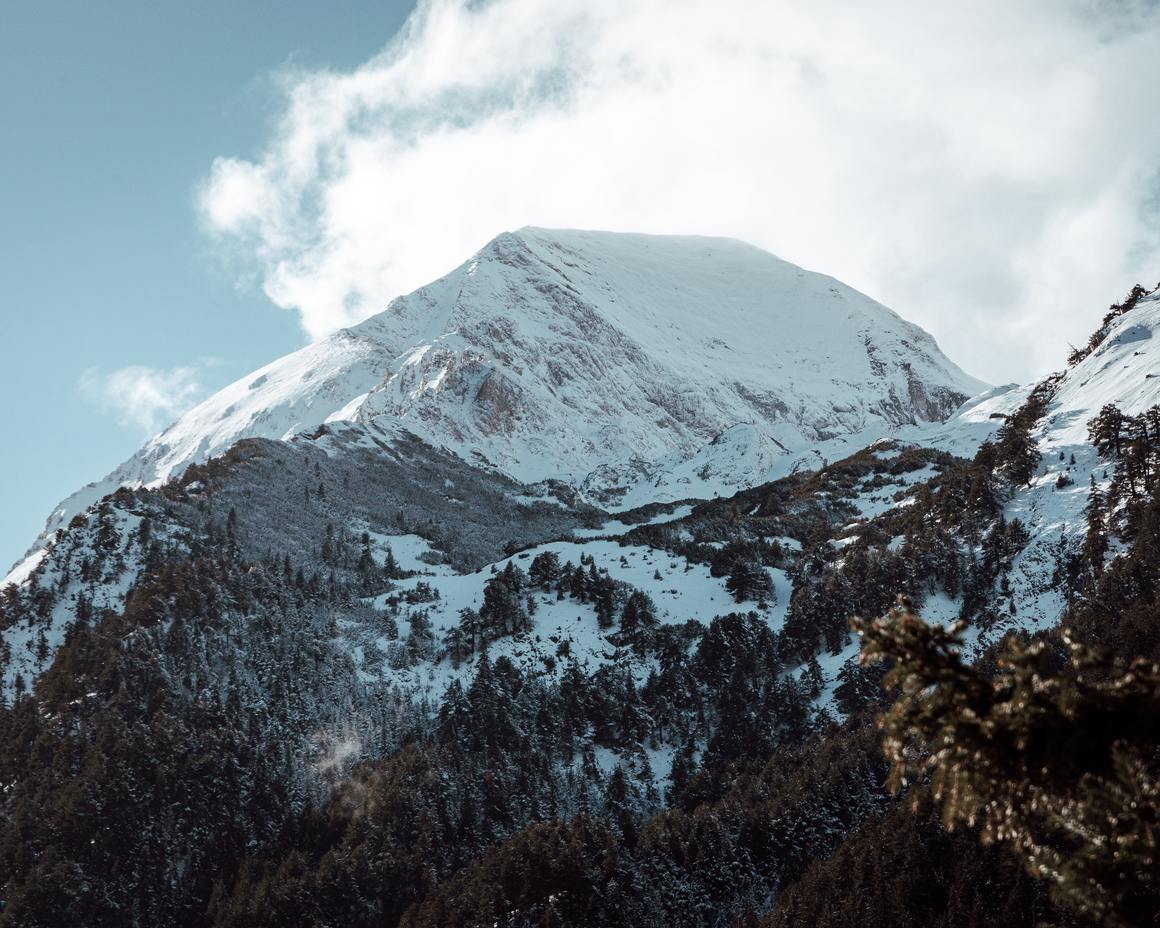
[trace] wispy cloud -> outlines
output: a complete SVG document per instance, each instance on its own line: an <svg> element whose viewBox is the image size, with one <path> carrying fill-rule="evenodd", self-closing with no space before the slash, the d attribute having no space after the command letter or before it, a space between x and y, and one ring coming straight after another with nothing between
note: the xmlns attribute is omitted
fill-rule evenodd
<svg viewBox="0 0 1160 928"><path fill-rule="evenodd" d="M991 379L1030 375L1058 362L1068 341L1083 341L1104 305L1134 281L1160 278L1160 238L1155 210L1160 144L1154 89L1160 85L1160 14L1152 3L985 0L955 4L817 2L809 4L747 0L429 0L380 54L353 72L300 72L283 75L284 109L265 152L253 162L224 156L214 163L199 201L209 231L251 259L272 301L297 313L313 338L380 310L390 298L444 272L493 235L524 224L733 235L848 281L932 330L967 368Z"/></svg>
<svg viewBox="0 0 1160 928"><path fill-rule="evenodd" d="M200 369L196 367L179 367L163 369L134 365L106 372L91 368L82 373L78 386L84 397L95 406L114 415L121 426L139 431L146 436L151 436L173 421L206 394L199 379Z"/></svg>

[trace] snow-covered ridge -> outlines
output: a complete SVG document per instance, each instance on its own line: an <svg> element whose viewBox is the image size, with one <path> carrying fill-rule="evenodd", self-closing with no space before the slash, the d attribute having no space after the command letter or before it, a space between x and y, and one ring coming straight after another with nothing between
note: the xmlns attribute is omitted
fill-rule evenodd
<svg viewBox="0 0 1160 928"><path fill-rule="evenodd" d="M383 344L367 336L347 329L286 356L234 382L202 402L148 442L138 452L103 479L77 490L52 511L43 534L29 556L9 576L8 581L17 581L44 540L73 517L121 486L153 486L181 473L190 463L200 463L227 450L240 439L254 437L286 439L336 417L355 395L366 392L379 382L392 357Z"/></svg>
<svg viewBox="0 0 1160 928"><path fill-rule="evenodd" d="M728 239L527 229L501 235L445 277L391 303L384 313L279 360L232 384L191 410L105 479L80 490L53 512L46 534L120 485L154 485L248 437L289 438L333 419L349 420L390 435L404 428L433 444L528 483L557 478L588 489L607 506L630 496L639 503L654 485L662 498L695 494L699 472L715 490L768 478L771 461L847 435L878 437L908 425L942 420L984 386L948 361L928 334L864 295L827 276L808 272L745 243Z"/></svg>
<svg viewBox="0 0 1160 928"><path fill-rule="evenodd" d="M1107 403L1116 404L1126 415L1137 415L1160 402L1160 291L1154 291L1140 299L1136 306L1113 322L1104 341L1089 355L1065 373L1056 390L1047 417L1046 437L1052 446L1080 445L1087 442L1087 424Z"/></svg>
<svg viewBox="0 0 1160 928"><path fill-rule="evenodd" d="M1106 404L1112 404L1128 415L1137 416L1160 402L1160 290L1142 297L1134 308L1112 322L1104 341L1088 356L1060 374L1044 415L1033 432L1042 459L1029 486L1016 488L1003 512L1008 520L1018 519L1029 532L1030 541L1015 559L1007 578L1012 614L976 642L981 646L995 640L1011 627L1027 630L1049 628L1061 620L1067 600L1055 572L1060 545L1078 545L1087 532L1087 509L1090 480L1106 493L1116 464L1100 456L1089 441L1088 424ZM993 397L952 418L942 428L928 430L927 442L961 453L949 437L969 445L972 428L985 428L983 416L1011 414L1030 391L1021 387Z"/></svg>
<svg viewBox="0 0 1160 928"><path fill-rule="evenodd" d="M634 488L653 484L679 462L703 453L710 442L743 425L750 448L734 456L739 466L726 475L713 466L714 485L739 485L768 477L767 459L852 433L886 434L908 423L941 420L983 386L944 357L930 336L879 304L833 279L806 271L745 243L726 239L527 229L500 236L446 278L397 301L372 323L398 332L424 332L359 408L358 421L402 425L424 438L531 484L551 477L604 491L593 498L607 506Z"/></svg>

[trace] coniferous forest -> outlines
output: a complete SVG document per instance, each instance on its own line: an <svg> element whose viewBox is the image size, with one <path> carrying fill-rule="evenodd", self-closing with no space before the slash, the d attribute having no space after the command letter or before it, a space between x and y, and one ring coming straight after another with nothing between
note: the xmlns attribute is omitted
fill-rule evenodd
<svg viewBox="0 0 1160 928"><path fill-rule="evenodd" d="M1138 287L1059 373L1030 388L967 456L935 444L888 440L728 495L624 512L614 534L606 513L557 487L548 498L409 436L387 450L350 427L324 425L300 442L251 439L153 489L121 488L62 527L26 580L0 593L0 664L12 686L0 712L0 926L593 926L1145 926L1160 917L1160 408L1099 401L1076 444L1051 439L1083 373L1156 301Z"/></svg>

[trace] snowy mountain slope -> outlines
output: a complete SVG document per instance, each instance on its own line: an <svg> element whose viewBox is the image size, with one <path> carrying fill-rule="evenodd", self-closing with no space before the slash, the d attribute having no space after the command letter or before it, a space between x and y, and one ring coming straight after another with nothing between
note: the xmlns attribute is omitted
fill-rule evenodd
<svg viewBox="0 0 1160 928"><path fill-rule="evenodd" d="M920 424L900 431L899 438L924 447L938 448L963 458L971 458L983 442L989 439L1006 418L1015 412L1027 398L1034 385L1008 384L994 387L969 399L944 422Z"/></svg>
<svg viewBox="0 0 1160 928"><path fill-rule="evenodd" d="M841 499L852 514L844 525L839 511L827 548L815 556L825 561L833 577L842 577L849 547L857 541L880 558L888 552L914 558L920 565L929 554L905 554L908 545L923 545L923 518L896 534L909 507L919 502L900 483L917 486L936 473L926 468L883 479L881 467L865 473L849 463L870 453L881 462L899 455L901 450L946 452L967 460L1039 389L1049 392L1045 410L1029 432L1039 459L1028 485L997 482L998 522L969 540L958 526L951 535L968 573L989 557L987 533L1017 521L1025 534L997 569L969 610L968 649L976 655L1011 631L1035 632L1050 629L1061 621L1070 596L1065 579L1081 549L1088 527L1089 484L1092 480L1106 499L1118 464L1099 454L1089 439L1088 424L1105 405L1113 405L1127 416L1138 416L1160 403L1160 358L1154 347L1160 332L1160 290L1141 298L1136 306L1112 322L1102 343L1087 357L1036 387L999 386L968 401L948 421L902 429L895 440L871 444L866 450L821 472L832 476L815 489L818 498ZM922 597L921 613L930 621L948 623L961 617L966 601L965 585L949 593L938 584L911 579L912 587L891 586ZM819 705L838 712L833 700L835 688L845 675L857 675L858 640L847 636L844 644L818 656L827 689ZM674 524L702 537L715 530L710 509ZM844 603L822 605L819 614L841 614ZM809 581L793 590L808 605ZM1113 536L1108 546L1112 557L1124 548ZM866 473L843 484L843 474ZM855 573L855 585L870 582L865 576ZM743 497L742 509L760 496ZM814 617L803 604L803 615Z"/></svg>
<svg viewBox="0 0 1160 928"><path fill-rule="evenodd" d="M231 877L219 848L269 848L270 860L289 858L269 837L297 821L303 802L339 790L354 761L394 763L402 747L445 746L448 761L419 778L422 807L445 786L472 817L498 798L501 829L464 854L480 852L529 822L617 810L626 796L642 815L680 806L689 783L733 779L738 766L834 733L832 718L855 718L878 693L846 618L881 614L902 590L934 622L967 617L974 650L1012 629L1047 629L1079 587L1066 578L1084 529L1087 478L1105 484L1118 465L1089 444L1085 422L1106 402L1139 413L1159 399L1150 346L1160 322L1160 303L1148 297L1112 324L1091 356L1033 388L999 387L960 405L946 422L895 420L896 407L867 409L863 428L844 432L813 423L815 440L782 441L783 417L737 422L699 445L696 419L647 427L648 402L629 390L572 397L569 390L601 384L578 364L550 391L534 351L552 345L549 360L583 348L570 313L518 307L545 272L523 267L517 291L495 295L500 267L478 294L462 278L484 274L484 258L346 336L372 345L339 355L326 378L303 377L314 362L280 361L245 394L216 398L168 435L170 480L157 489L116 492L71 521L29 568L28 582L0 591L0 701L19 711L4 757L54 757L53 770L116 817L135 807L184 810L187 819L149 818L138 826L156 857L197 863L199 886ZM59 819L38 764L17 762L4 777L6 794L55 854L123 873L125 849L107 842L107 818ZM785 828L797 854L801 834L839 836L867 815L862 785L882 782L872 766L860 766L829 800L810 788L760 792L806 818ZM550 500L502 471L526 466L533 439L590 497L625 488L619 509L639 499L652 505L612 517L563 492ZM680 352L658 335L644 347L610 323L618 308L598 317L588 338L628 368L671 386ZM143 765L57 760L87 732L122 731L143 711L155 713L131 731ZM130 898L185 902L182 872L162 871L141 889L99 871L92 884ZM475 403L491 375L510 382L514 404L480 420ZM254 423L279 438L240 441L204 466L182 464ZM703 398L702 414L731 415L745 399L731 382ZM524 415L532 402L555 416L567 400L585 412L551 430ZM473 330L472 306L486 298L504 338ZM259 828L246 818L259 799L286 794ZM771 471L789 475L735 493L737 475ZM601 413L628 421L624 437L591 432ZM1129 549L1120 524L1105 521L1111 556ZM607 442L570 462L560 457L583 437ZM238 757L198 740L205 734L238 739ZM265 390L281 398L272 417L246 399ZM442 845L458 853L462 824L449 817ZM488 340L492 353L466 376L467 354ZM653 460L630 456L634 442L669 450ZM809 838L801 857L822 858L832 845ZM844 739L819 756L824 768L854 743ZM708 489L724 498L658 505ZM349 399L344 384L364 375L374 382ZM427 341L394 351L423 322ZM475 790L509 769L485 803ZM205 780L224 785L199 807ZM149 788L172 781L179 801ZM768 832L769 807L764 798L758 826ZM993 450L966 461L990 437ZM1027 437L1040 454L1022 455Z"/></svg>
<svg viewBox="0 0 1160 928"><path fill-rule="evenodd" d="M1106 404L1114 405L1127 415L1138 415L1160 402L1160 290L1143 297L1134 308L1114 321L1103 343L1076 365L1064 371L1054 389L1046 414L1033 434L1042 459L1030 486L1016 491L1004 511L1007 519L1018 519L1030 530L1030 542L1012 563L1010 614L1000 627L1047 628L1059 620L1066 601L1054 574L1057 553L1063 544L1078 544L1087 532L1086 509L1091 478L1103 493L1107 491L1116 467L1100 456L1088 439L1088 423Z"/></svg>
<svg viewBox="0 0 1160 928"><path fill-rule="evenodd" d="M550 478L585 484L603 504L655 477L660 469L700 453L706 445L736 426L752 426L753 460L758 466L776 450L787 454L839 435L871 429L881 434L904 424L942 419L982 386L944 358L931 338L883 307L830 278L804 271L744 243L728 240L527 229L498 237L469 262L439 283L398 301L383 315L397 328L406 320L426 320L432 335L407 354L359 408L359 421L400 423L430 441L492 465L527 484ZM756 476L743 467L726 476L733 485Z"/></svg>
<svg viewBox="0 0 1160 928"><path fill-rule="evenodd" d="M1086 510L1091 480L1107 496L1118 465L1101 456L1089 441L1088 424L1105 405L1112 405L1128 416L1139 416L1160 401L1160 290L1142 297L1136 306L1112 322L1102 343L1081 361L1045 381L1051 394L1044 413L1030 433L1040 459L1028 485L1009 486L1002 501L1002 516L1009 524L1017 520L1028 534L1006 568L983 617L968 630L967 643L976 654L1011 630L1034 631L1051 628L1061 620L1069 597L1060 576L1068 559L1077 553L1088 530ZM1035 386L1017 387L997 387L969 401L945 422L902 430L899 440L915 447L936 449L969 459L1028 398ZM922 612L929 620L947 622L957 617L963 600L939 595L925 605ZM864 497L852 500L870 518L882 509L866 506ZM846 528L845 535L857 535L862 527L856 523ZM844 659L855 658L858 646L851 642Z"/></svg>
<svg viewBox="0 0 1160 928"><path fill-rule="evenodd" d="M1006 521L1018 520L1028 531L1028 541L1013 558L986 614L969 629L967 643L976 654L1011 629L1035 631L1057 624L1067 600L1057 573L1061 546L1078 544L1086 529L1085 510L1089 477L1106 490L1112 468L1088 442L1087 423L1106 403L1114 404L1127 414L1138 414L1160 402L1160 358L1148 352L1160 328L1160 295L1144 297L1136 308L1114 322L1106 340L1088 358L1060 375L1047 410L1032 433L1042 459L1030 485L1013 487L1002 508ZM834 564L877 516L914 504L913 492L941 469L932 465L885 476L880 468L906 449L940 451L969 459L1027 399L1033 388L1008 385L989 390L965 402L946 422L922 423L900 430L895 441L868 442L867 450L880 465L844 499L854 515L847 524L838 523L830 542ZM615 577L647 592L658 605L662 622L710 618L733 607L722 580L681 556L631 541L596 538L571 542L552 542L498 563L497 568L549 549L575 561L586 555ZM575 604L542 597L534 635L505 640L497 650L530 667L538 666L557 640L568 640L575 653L596 665L607 659L613 648ZM445 598L426 609L438 629L446 629L462 606L478 607L488 569L479 572L431 579ZM750 425L731 428L694 458L703 487L711 484L715 460L742 457L750 467L760 446ZM817 655L824 689L818 705L840 715L833 696L844 672L857 665L858 640L849 636L844 645ZM771 455L760 467L776 468L792 458L803 470L840 457L841 441L849 441L854 451L861 436L848 436L819 444L801 455ZM783 627L794 588L785 571L770 569L776 592L774 601L759 611L774 630ZM650 520L702 538L713 523L712 518L683 507ZM403 676L414 686L434 697L458 671L441 663ZM948 623L958 617L963 599L938 591L924 597L923 613L930 620ZM372 642L356 654L363 674L382 674L374 662L383 660ZM681 498L675 487L694 483L694 469L677 467L663 474L677 474L670 498ZM625 527L615 522L577 534L621 535ZM906 540L900 535L886 546L897 552ZM729 496L729 484L720 483L720 495ZM807 670L804 664L791 670L799 676ZM831 494L822 486L819 497Z"/></svg>
<svg viewBox="0 0 1160 928"><path fill-rule="evenodd" d="M1114 403L1126 414L1135 415L1160 402L1160 292L1154 292L1141 298L1136 306L1113 322L1106 338L1092 353L1066 372L1055 393L1044 435L1052 447L1087 443L1087 423L1105 404Z"/></svg>
<svg viewBox="0 0 1160 928"><path fill-rule="evenodd" d="M474 572L458 573L443 565L432 565L416 556L431 552L428 542L416 536L374 536L376 554L390 549L400 564L415 572L414 576L400 581L392 596L426 582L440 591L438 600L409 607L399 619L399 638L393 643L352 625L344 629L344 644L351 648L364 680L378 679L421 692L437 701L453 676L469 681L472 667L453 668L445 661L399 669L388 657L410 630L410 616L421 611L441 636L457 623L462 608L479 609L483 602L485 583L511 563L526 571L533 558L545 552L554 552L562 562L579 563L582 557L591 559L598 570L649 595L656 605L659 624L685 623L692 618L707 624L716 616L742 609L757 609L770 627L777 628L783 622L790 589L784 570L768 568L774 593L768 603L739 605L725 589L725 577L712 577L706 566L647 547L620 543L615 539L601 538L573 542L559 541L536 546ZM532 631L493 643L491 657L501 654L539 662L553 652L561 640L569 641L571 656L586 667L607 663L617 647L609 640L615 632L601 630L593 620L590 606L536 591ZM387 593L374 600L378 609L386 609ZM636 669L646 675L651 663L638 662Z"/></svg>
<svg viewBox="0 0 1160 928"><path fill-rule="evenodd" d="M157 490L120 491L73 519L30 564L19 586L37 610L34 622L6 622L4 593L0 593L0 704L14 692L18 676L31 688L83 615L121 611L133 586L162 560L183 561L205 552L204 540L232 509L234 530L252 541L244 553L256 561L275 547L295 563L327 574L339 566L326 560L323 542L336 527L346 527L357 538L364 530L378 535L420 532L437 541L442 574L474 569L502 558L506 545L520 547L570 535L573 530L598 523L599 512L526 497L518 484L465 463L412 438L386 446L366 441L365 431L349 425L331 425L313 441L286 443L262 439L245 440L202 470L190 469ZM227 545L216 535L207 550L218 554Z"/></svg>
<svg viewBox="0 0 1160 928"><path fill-rule="evenodd" d="M221 454L242 438L286 439L314 428L341 413L354 394L364 393L378 383L392 356L382 342L372 336L372 331L363 332L347 330L286 356L234 382L190 410L102 480L86 485L60 503L48 518L45 529L29 556L14 568L4 582L21 582L37 561L45 539L75 516L121 486L154 486L180 473L188 466Z"/></svg>
<svg viewBox="0 0 1160 928"><path fill-rule="evenodd" d="M748 423L727 430L687 459L677 455L657 462L648 469L648 478L637 483L623 496L617 508L631 508L655 503L729 495L737 490L804 471L815 470L885 439L880 424L817 442L791 452ZM1032 386L1010 384L989 389L965 401L946 421L920 422L889 431L889 437L917 447L938 449L968 459L1025 400ZM600 484L605 472L596 470L586 481L583 488L598 487L592 495L598 498L603 494Z"/></svg>
<svg viewBox="0 0 1160 928"><path fill-rule="evenodd" d="M743 242L724 239L525 229L501 235L449 275L391 303L382 314L262 368L220 391L183 416L105 479L79 490L53 511L41 540L117 486L155 485L249 437L288 438L334 419L351 419L391 436L401 428L527 484L554 478L582 487L605 506L709 494L770 478L775 459L854 432L871 439L911 423L940 421L983 386L947 360L927 333L836 280L803 270Z"/></svg>

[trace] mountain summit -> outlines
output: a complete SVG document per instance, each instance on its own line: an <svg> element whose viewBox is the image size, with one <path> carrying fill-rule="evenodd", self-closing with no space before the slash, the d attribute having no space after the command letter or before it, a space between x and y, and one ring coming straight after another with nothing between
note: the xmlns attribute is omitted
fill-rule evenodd
<svg viewBox="0 0 1160 928"><path fill-rule="evenodd" d="M692 456L732 428L746 426L773 451L793 452L840 435L946 418L963 400L983 387L945 358L929 335L858 292L736 240L528 229L498 237L449 276L402 299L359 329L381 331L399 349L389 372L353 414L360 422L401 424L432 443L485 462L528 484L551 477L580 484L596 469L636 464L646 473L666 458Z"/></svg>
<svg viewBox="0 0 1160 928"><path fill-rule="evenodd" d="M573 486L604 507L705 494L767 480L778 460L842 436L879 437L907 424L945 420L963 401L986 386L948 361L928 334L873 300L831 278L801 269L753 246L733 239L526 228L500 235L448 275L390 303L385 312L293 353L228 386L184 415L113 473L66 499L49 520L48 533L118 486L154 485L248 437L287 439L331 421L353 421L386 436L409 432L468 461L529 484L551 479Z"/></svg>

